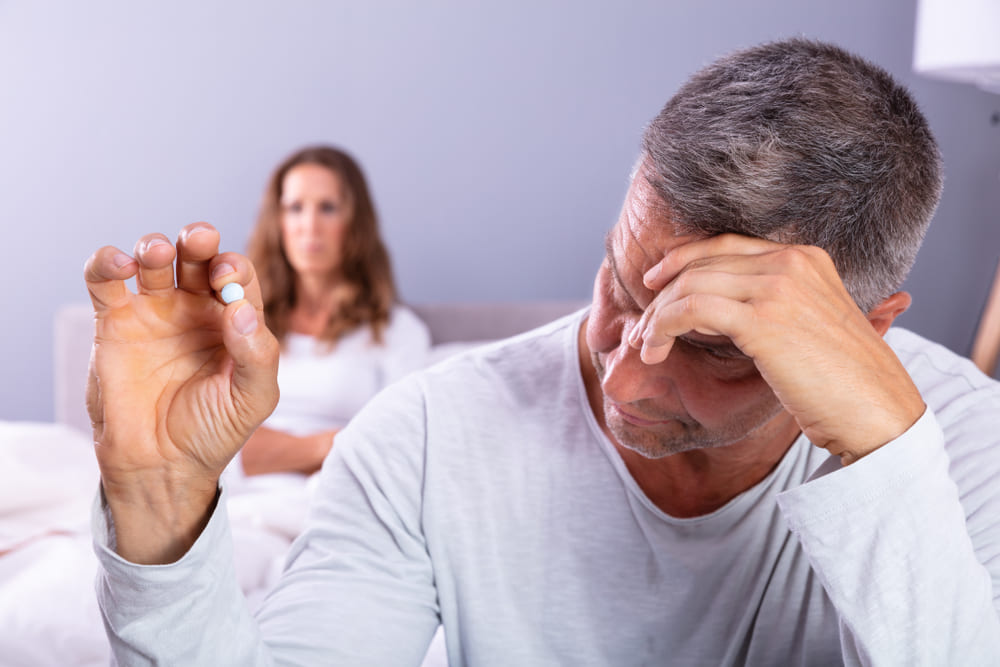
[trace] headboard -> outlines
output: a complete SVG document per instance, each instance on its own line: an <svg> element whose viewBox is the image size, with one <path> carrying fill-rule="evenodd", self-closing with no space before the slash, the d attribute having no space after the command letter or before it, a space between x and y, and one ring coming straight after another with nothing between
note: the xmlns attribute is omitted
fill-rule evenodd
<svg viewBox="0 0 1000 667"><path fill-rule="evenodd" d="M485 302L420 304L408 306L428 325L434 346L456 343L488 341L514 335L541 325L586 306L587 301L565 301ZM84 403L85 385L93 334L93 312L90 304L68 304L57 309L54 324L54 408L56 421L89 433L90 425Z"/></svg>

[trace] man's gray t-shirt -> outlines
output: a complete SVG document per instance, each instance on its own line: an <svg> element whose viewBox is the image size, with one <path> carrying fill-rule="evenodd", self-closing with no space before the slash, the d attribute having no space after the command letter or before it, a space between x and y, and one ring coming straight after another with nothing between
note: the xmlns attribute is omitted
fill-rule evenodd
<svg viewBox="0 0 1000 667"><path fill-rule="evenodd" d="M98 586L116 653L125 661L152 652L168 662L192 658L197 664L284 664L418 665L440 619L451 665L665 665L988 664L1000 655L1000 492L995 481L1000 470L1000 390L966 361L907 332L894 329L888 337L918 385L930 409L906 434L847 468L801 436L767 478L709 515L684 520L667 516L643 494L591 413L579 369L577 338L582 313L530 333L454 358L388 388L342 431L323 470L305 532L292 547L286 573L253 620L245 609L233 581L226 513L218 509L195 547L178 563L150 568L128 564L98 544L104 570ZM98 515L97 542L107 539L106 515Z"/></svg>

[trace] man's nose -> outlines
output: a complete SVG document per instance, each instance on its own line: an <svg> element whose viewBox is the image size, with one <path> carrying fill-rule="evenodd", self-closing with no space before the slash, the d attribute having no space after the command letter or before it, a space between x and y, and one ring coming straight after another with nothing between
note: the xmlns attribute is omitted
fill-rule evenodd
<svg viewBox="0 0 1000 667"><path fill-rule="evenodd" d="M642 362L639 350L632 348L627 341L628 331L622 331L622 339L617 348L609 352L604 361L605 369L602 385L602 390L605 396L618 403L625 404L647 399L656 398L672 391L672 384L665 372L670 359L652 366Z"/></svg>

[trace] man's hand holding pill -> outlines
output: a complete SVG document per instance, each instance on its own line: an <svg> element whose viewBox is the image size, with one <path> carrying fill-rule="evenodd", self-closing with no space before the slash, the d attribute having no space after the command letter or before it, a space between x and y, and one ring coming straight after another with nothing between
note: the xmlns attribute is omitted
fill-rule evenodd
<svg viewBox="0 0 1000 667"><path fill-rule="evenodd" d="M207 223L195 223L181 230L175 248L163 234L145 235L135 246L134 258L111 246L96 251L86 263L85 278L95 311L95 336L87 392L87 406L92 422L104 494L113 518L118 554L136 563L170 563L184 554L200 533L214 505L220 474L248 437L277 404L278 343L264 324L259 284L250 261L236 253L219 253L219 233ZM137 292L133 293L124 282L134 276Z"/></svg>

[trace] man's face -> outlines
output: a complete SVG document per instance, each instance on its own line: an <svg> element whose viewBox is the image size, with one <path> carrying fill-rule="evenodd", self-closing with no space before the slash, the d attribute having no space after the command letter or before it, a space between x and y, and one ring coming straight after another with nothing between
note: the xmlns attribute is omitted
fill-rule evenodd
<svg viewBox="0 0 1000 667"><path fill-rule="evenodd" d="M585 340L599 380L603 401L603 422L619 444L648 458L659 458L687 450L725 446L753 438L767 438L774 418L783 408L750 359L726 338L690 332L676 340L665 362L646 366L626 338L656 294L644 287L642 275L673 248L696 239L678 234L664 205L640 170L633 180L618 221L607 237L607 255L596 278L592 308L586 325Z"/></svg>

